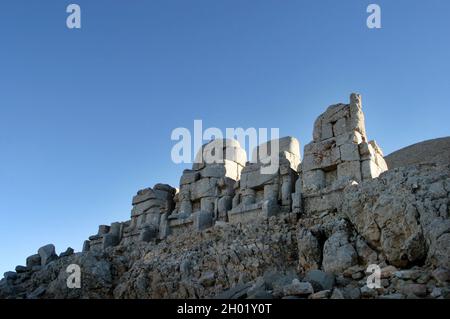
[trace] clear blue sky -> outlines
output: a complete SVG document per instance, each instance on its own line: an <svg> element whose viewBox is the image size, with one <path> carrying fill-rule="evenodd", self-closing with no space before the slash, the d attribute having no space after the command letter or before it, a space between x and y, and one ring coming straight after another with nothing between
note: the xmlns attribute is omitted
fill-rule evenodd
<svg viewBox="0 0 450 319"><path fill-rule="evenodd" d="M347 101L351 91L362 93L369 138L376 139L386 153L422 140L450 135L449 121L450 67L450 0L345 1L279 1L205 0L113 1L59 0L37 1L9 0L0 3L0 272L12 269L44 244L55 243L58 253L70 246L80 251L84 239L97 232L97 225L129 219L132 195L139 189L161 182L176 186L184 166L171 163L171 130L177 127L192 128L194 119L202 119L206 127L280 127L280 135L294 135L303 145L311 141L313 120L330 104ZM366 26L366 7L374 1L382 7L382 30L369 30ZM66 29L66 6L72 2L78 3L82 10L82 30Z"/></svg>

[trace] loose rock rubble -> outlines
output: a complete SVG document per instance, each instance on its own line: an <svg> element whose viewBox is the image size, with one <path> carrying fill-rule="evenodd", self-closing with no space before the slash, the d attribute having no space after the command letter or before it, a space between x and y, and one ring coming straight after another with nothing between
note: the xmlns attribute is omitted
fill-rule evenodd
<svg viewBox="0 0 450 319"><path fill-rule="evenodd" d="M360 94L352 94L349 104L332 105L315 122L312 142L305 146L303 162L300 157L299 143L294 137L286 137L263 144L253 151L251 163L236 140L214 140L202 147L192 168L183 172L178 189L165 184L159 184L139 191L132 199L131 220L99 226L98 232L85 241L82 253L69 248L57 256L54 245L45 245L13 271L6 272L0 283L0 298L128 298L323 299L357 299L364 298L396 299L417 298L441 299L450 297L450 163L429 163L388 169L381 149L375 141L368 141ZM68 288L68 265L79 265L81 272L81 288ZM267 155L273 151L280 165L277 171L265 175L261 170L267 163ZM378 268L379 272L379 287L370 285ZM222 160L219 164L210 158Z"/></svg>

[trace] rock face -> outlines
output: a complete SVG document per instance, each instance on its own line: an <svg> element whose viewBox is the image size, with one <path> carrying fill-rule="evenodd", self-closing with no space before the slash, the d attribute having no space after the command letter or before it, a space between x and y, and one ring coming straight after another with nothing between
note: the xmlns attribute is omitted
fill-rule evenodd
<svg viewBox="0 0 450 319"><path fill-rule="evenodd" d="M213 140L202 147L192 168L182 173L179 190L163 183L141 190L132 198L131 220L99 226L97 234L85 241L82 253L69 248L58 256L53 245L44 246L26 260L26 266L17 266L14 272L7 272L0 282L0 298L227 298L346 299L369 298L397 299L410 298L450 298L450 163L429 163L388 169L381 150L376 142L367 140L360 96L352 93L349 104L332 105L315 122L312 142L305 146L303 163L300 158L299 143L294 137L284 137L261 145L252 152L252 161L248 163L245 152L235 140ZM69 288L67 284L73 265L81 267L81 288ZM366 284L376 265L380 271L380 285L374 289ZM277 169L269 173L264 172L269 156L279 162Z"/></svg>
<svg viewBox="0 0 450 319"><path fill-rule="evenodd" d="M450 227L449 212L450 170L449 165L439 166L432 164L423 164L404 170L396 169L384 174L378 179L370 181L361 187L352 186L345 190L342 211L345 216L350 220L358 233L364 237L369 245L376 250L383 252L387 261L392 265L400 267L420 263L424 261L435 266L450 267Z"/></svg>
<svg viewBox="0 0 450 319"><path fill-rule="evenodd" d="M391 169L400 167L426 163L446 164L450 163L450 136L436 139L429 140L414 144L394 152L385 157L386 162Z"/></svg>

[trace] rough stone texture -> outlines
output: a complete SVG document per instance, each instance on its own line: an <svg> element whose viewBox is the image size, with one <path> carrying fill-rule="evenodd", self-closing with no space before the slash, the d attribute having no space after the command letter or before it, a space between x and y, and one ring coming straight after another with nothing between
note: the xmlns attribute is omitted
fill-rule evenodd
<svg viewBox="0 0 450 319"><path fill-rule="evenodd" d="M195 163L191 170L185 170L180 180L180 190L162 183L140 191L133 197L131 217L128 221L99 226L97 233L85 241L82 252L76 253L70 248L57 256L53 245L42 246L36 255L28 257L25 266L17 266L15 272L7 272L0 282L0 298L221 298L350 299L369 298L392 299L419 298L450 299L450 165L426 164L387 169L380 147L373 141L367 141L360 96L352 93L349 104L337 104L328 108L314 124L313 141L305 146L305 159L301 164L297 141L290 137L280 139L280 166L276 173L265 176L259 172L262 163L248 163L236 140L214 141L203 146L199 156L222 157L223 163ZM82 267L82 289L66 289L67 267L70 263ZM370 263L381 267L381 288L373 289L366 286ZM271 151L276 142L259 146Z"/></svg>
<svg viewBox="0 0 450 319"><path fill-rule="evenodd" d="M40 248L39 247L38 253L40 257L41 261L41 265L44 266L46 265L57 258L57 256L55 252L55 247L53 244L49 244Z"/></svg>
<svg viewBox="0 0 450 319"><path fill-rule="evenodd" d="M354 182L358 183L375 178L388 169L383 157L381 149L375 141L368 141L365 130L365 123L360 94L353 93L350 97L350 103L332 105L318 118L314 126L313 141L305 146L304 156L300 172L303 181L302 190L304 201L304 210L309 211L310 214L321 213L325 210L336 209L331 206L324 208L314 203L321 202L327 193L342 190L344 184Z"/></svg>
<svg viewBox="0 0 450 319"><path fill-rule="evenodd" d="M243 168L240 180L234 198L232 208L227 215L230 222L241 222L258 217L266 218L277 214L281 212L290 212L292 209L293 195L298 175L297 169L300 163L300 156L299 143L297 139L289 136L274 140L264 143L254 149L252 153L252 162L250 162ZM272 161L278 161L279 165L275 172L268 172L264 171L269 159ZM297 192L296 203L297 207L301 207L301 194Z"/></svg>
<svg viewBox="0 0 450 319"><path fill-rule="evenodd" d="M388 262L396 266L403 266L420 262L426 259L429 263L439 266L450 267L449 259L450 227L449 213L450 169L448 165L442 166L428 165L424 164L406 169L395 169L383 174L377 179L371 180L361 186L352 186L345 190L342 211L349 219L356 229L367 241L373 248L383 251Z"/></svg>

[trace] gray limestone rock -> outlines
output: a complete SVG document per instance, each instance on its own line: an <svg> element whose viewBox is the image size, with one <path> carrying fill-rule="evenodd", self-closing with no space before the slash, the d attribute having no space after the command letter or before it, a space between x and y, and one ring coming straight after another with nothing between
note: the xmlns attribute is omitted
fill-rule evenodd
<svg viewBox="0 0 450 319"><path fill-rule="evenodd" d="M42 266L46 265L50 262L58 258L55 252L55 246L52 244L48 244L39 248L38 253L41 259L41 264Z"/></svg>
<svg viewBox="0 0 450 319"><path fill-rule="evenodd" d="M198 211L193 214L194 225L193 223L193 225L195 230L200 231L201 231L208 228L213 226L213 214L210 212L202 211Z"/></svg>

